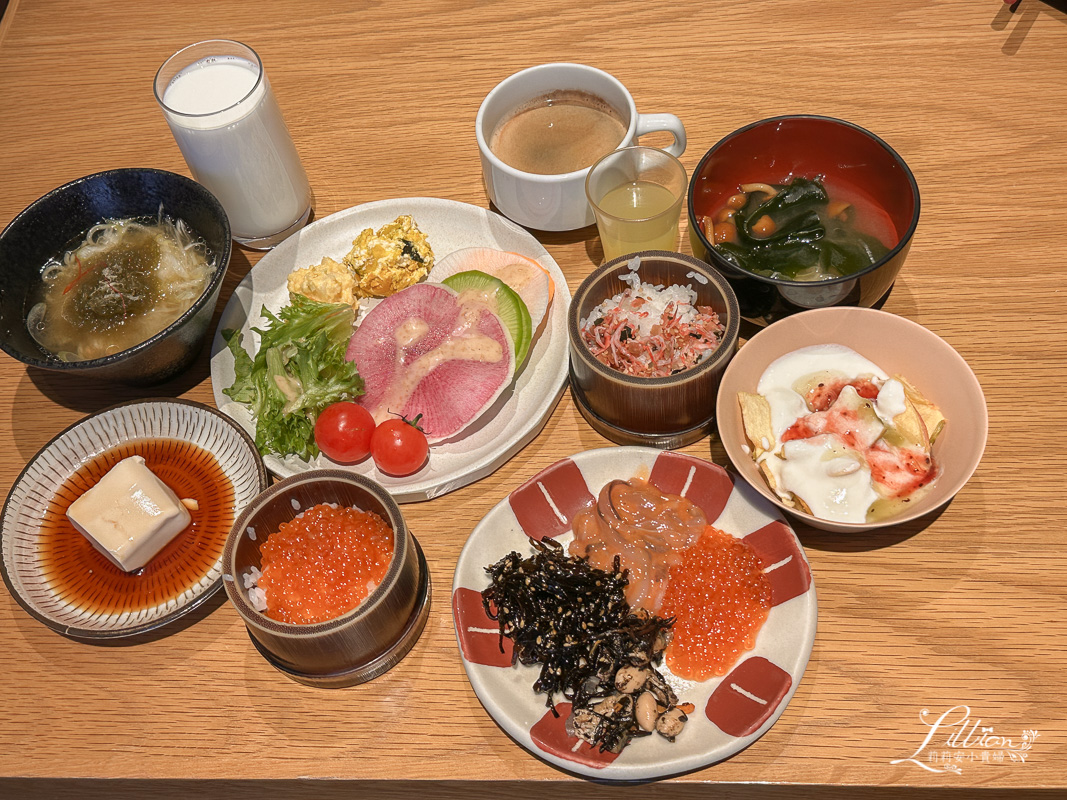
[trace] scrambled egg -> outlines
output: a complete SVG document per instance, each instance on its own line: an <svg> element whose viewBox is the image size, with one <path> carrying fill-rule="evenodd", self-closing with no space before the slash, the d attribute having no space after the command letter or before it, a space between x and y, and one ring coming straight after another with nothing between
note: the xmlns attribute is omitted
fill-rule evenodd
<svg viewBox="0 0 1067 800"><path fill-rule="evenodd" d="M292 293L297 293L316 301L326 303L344 303L354 306L359 302L356 292L357 280L348 267L327 256L323 258L320 264L296 270L287 277L288 290Z"/></svg>
<svg viewBox="0 0 1067 800"><path fill-rule="evenodd" d="M429 272L435 260L425 234L420 231L411 216L401 215L375 232L372 228L364 229L353 242L353 249L339 262L327 256L319 264L296 270L289 275L287 281L289 291L319 302L358 305L360 298L389 296L422 280Z"/></svg>
<svg viewBox="0 0 1067 800"><path fill-rule="evenodd" d="M393 222L383 226L376 232L369 228L362 231L353 242L353 249L344 258L344 263L353 273L358 284L357 295L365 297L382 297L394 294L416 283L428 274L433 264L434 258L425 234L418 229L411 216L401 215Z"/></svg>

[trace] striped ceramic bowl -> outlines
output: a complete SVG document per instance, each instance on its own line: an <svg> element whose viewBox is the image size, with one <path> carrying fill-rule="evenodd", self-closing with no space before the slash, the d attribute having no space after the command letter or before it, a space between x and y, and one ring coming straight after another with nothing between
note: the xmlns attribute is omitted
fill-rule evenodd
<svg viewBox="0 0 1067 800"><path fill-rule="evenodd" d="M11 593L31 616L62 634L81 639L104 639L130 636L151 631L193 610L221 587L223 547L235 517L267 484L267 473L251 438L227 417L206 405L178 399L150 399L121 404L87 417L56 436L31 460L15 482L2 511L2 574ZM191 501L193 522L140 570L125 573L94 548L66 519L66 508L121 459L136 455L144 457L147 465L182 498Z"/></svg>

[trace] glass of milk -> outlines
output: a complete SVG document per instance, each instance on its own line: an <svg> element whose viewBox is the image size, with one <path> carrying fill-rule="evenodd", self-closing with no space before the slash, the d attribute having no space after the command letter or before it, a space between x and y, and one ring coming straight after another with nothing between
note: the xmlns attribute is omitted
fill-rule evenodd
<svg viewBox="0 0 1067 800"><path fill-rule="evenodd" d="M257 53L242 43L226 40L207 40L189 46L172 55L156 72L154 94L195 179L218 198L228 215L234 241L253 249L270 249L303 226L311 214L311 193L309 181Z"/></svg>

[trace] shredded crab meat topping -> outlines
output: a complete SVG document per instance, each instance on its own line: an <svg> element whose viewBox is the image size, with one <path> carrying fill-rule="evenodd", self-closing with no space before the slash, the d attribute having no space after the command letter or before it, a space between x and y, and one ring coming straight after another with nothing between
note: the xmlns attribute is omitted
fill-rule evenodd
<svg viewBox="0 0 1067 800"><path fill-rule="evenodd" d="M688 287L673 286L666 288L635 282L620 294L601 304L581 324L581 336L593 356L602 363L626 375L649 378L665 377L690 369L718 348L725 330L716 312L709 306L693 306L696 294Z"/></svg>

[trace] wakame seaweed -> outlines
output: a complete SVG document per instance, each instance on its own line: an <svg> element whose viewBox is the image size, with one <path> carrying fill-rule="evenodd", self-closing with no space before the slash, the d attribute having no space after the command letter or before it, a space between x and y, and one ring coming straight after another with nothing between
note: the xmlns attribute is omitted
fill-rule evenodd
<svg viewBox="0 0 1067 800"><path fill-rule="evenodd" d="M712 245L720 255L736 267L760 275L790 279L812 279L805 272L817 270L816 280L855 274L875 263L888 253L888 248L875 237L858 231L849 221L829 216L830 199L820 179L796 177L789 183L775 186L777 193L771 197L759 191L750 192L745 203L734 217L738 242L723 241ZM754 230L765 216L771 220L773 232L761 234Z"/></svg>
<svg viewBox="0 0 1067 800"><path fill-rule="evenodd" d="M425 264L425 259L420 255L413 242L406 239L402 239L402 255L406 255L413 259L416 263Z"/></svg>

